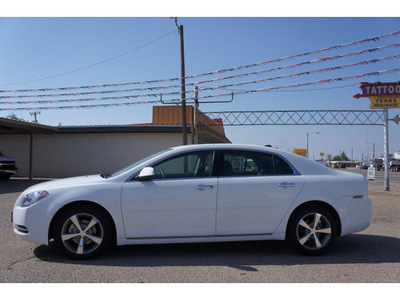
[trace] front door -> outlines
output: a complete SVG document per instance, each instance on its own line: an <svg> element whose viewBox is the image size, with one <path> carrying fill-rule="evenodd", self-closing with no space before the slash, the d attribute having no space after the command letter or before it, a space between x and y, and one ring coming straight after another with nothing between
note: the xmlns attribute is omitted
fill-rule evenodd
<svg viewBox="0 0 400 300"><path fill-rule="evenodd" d="M125 183L122 192L121 205L127 238L161 238L211 236L215 235L215 222L217 191L217 178L211 177L213 162L213 151L197 151L178 155L167 159L153 166L157 178L147 181L133 180Z"/></svg>

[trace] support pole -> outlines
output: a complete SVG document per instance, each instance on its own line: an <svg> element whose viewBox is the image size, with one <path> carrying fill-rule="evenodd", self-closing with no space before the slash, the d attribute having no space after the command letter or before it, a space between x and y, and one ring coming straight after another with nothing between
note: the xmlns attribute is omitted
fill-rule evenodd
<svg viewBox="0 0 400 300"><path fill-rule="evenodd" d="M384 191L390 191L389 184L389 145L388 122L388 109L383 109L384 115L384 163L384 169L385 167L384 174Z"/></svg>
<svg viewBox="0 0 400 300"><path fill-rule="evenodd" d="M180 45L181 67L181 90L182 112L182 123L183 141L183 145L187 145L187 135L186 114L186 102L185 81L185 70L184 49L184 40L183 29L183 25L181 25L177 28L179 28L180 40Z"/></svg>
<svg viewBox="0 0 400 300"><path fill-rule="evenodd" d="M199 107L198 100L198 88L196 85L194 88L194 121L193 119L194 127L194 144L198 144L199 142L199 132L198 113L198 105Z"/></svg>
<svg viewBox="0 0 400 300"><path fill-rule="evenodd" d="M353 146L351 149L351 167L353 167L353 160L354 162L353 153Z"/></svg>

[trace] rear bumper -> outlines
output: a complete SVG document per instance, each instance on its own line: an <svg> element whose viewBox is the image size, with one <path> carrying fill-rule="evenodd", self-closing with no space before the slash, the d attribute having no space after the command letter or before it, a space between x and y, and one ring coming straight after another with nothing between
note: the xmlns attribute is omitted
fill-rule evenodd
<svg viewBox="0 0 400 300"><path fill-rule="evenodd" d="M371 199L366 196L361 197L363 198L342 197L335 203L336 209L339 214L341 221L342 229L341 236L342 236L356 232L362 231L368 228L371 222L372 214L372 203Z"/></svg>

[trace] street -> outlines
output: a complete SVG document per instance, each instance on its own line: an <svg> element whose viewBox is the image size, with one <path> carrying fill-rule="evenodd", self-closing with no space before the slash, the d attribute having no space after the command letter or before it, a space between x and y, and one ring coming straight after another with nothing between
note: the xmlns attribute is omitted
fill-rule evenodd
<svg viewBox="0 0 400 300"><path fill-rule="evenodd" d="M58 283L116 282L131 283L320 283L400 283L400 172L390 172L390 191L385 192L383 185L383 171L377 171L375 181L369 181L369 195L373 203L372 225L365 231L340 238L329 252L322 256L314 257L301 256L283 241L269 241L195 244L126 246L113 248L106 254L96 259L85 261L74 261L61 256L50 246L38 245L24 241L13 234L10 216L15 200L24 189L41 180L12 179L0 182L0 282L5 283L53 282ZM357 172L366 176L367 170L359 170L354 168L345 171Z"/></svg>

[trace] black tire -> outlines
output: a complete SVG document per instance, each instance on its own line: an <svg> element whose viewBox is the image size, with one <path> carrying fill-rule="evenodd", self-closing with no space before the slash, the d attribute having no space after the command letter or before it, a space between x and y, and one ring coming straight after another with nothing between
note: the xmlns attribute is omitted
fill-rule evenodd
<svg viewBox="0 0 400 300"><path fill-rule="evenodd" d="M4 175L0 175L0 179L1 181L5 181L10 179L11 175L7 175L3 174Z"/></svg>
<svg viewBox="0 0 400 300"><path fill-rule="evenodd" d="M79 260L89 259L98 255L106 251L112 243L114 234L113 230L112 221L108 214L101 208L88 204L80 204L80 205L69 207L60 214L55 221L53 235L56 248L63 254L68 257Z"/></svg>
<svg viewBox="0 0 400 300"><path fill-rule="evenodd" d="M311 205L299 209L292 215L289 221L286 238L298 251L306 255L320 255L326 252L334 242L337 236L337 227L335 219L328 209L320 205L311 206Z"/></svg>

